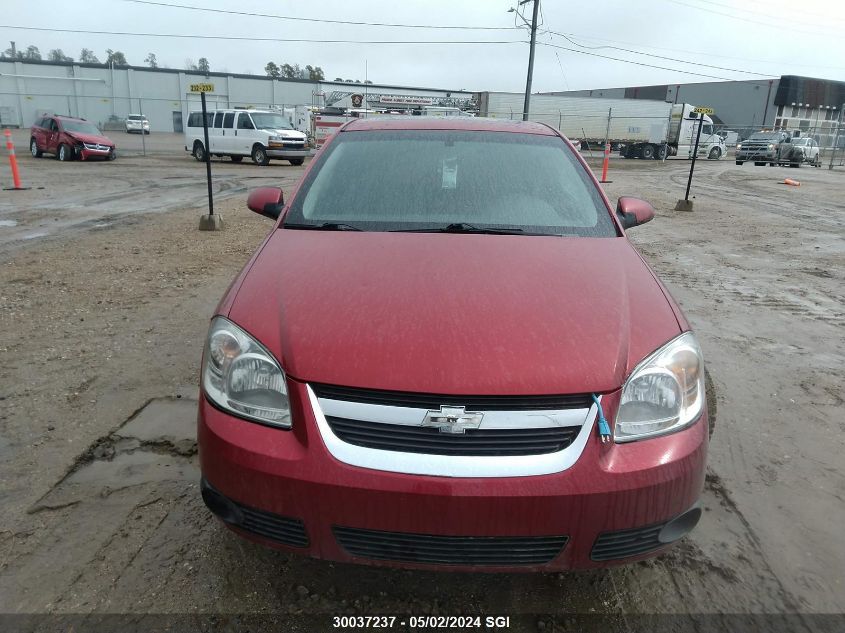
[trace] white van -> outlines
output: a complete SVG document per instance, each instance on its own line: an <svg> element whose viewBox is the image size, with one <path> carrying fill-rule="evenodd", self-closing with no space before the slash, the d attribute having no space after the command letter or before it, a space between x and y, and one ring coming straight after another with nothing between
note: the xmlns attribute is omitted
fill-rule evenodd
<svg viewBox="0 0 845 633"><path fill-rule="evenodd" d="M215 156L229 156L235 162L239 162L247 155L258 165L267 165L271 159L280 159L287 160L293 165L302 165L305 157L311 155L306 143L306 134L294 129L289 120L280 113L267 110L226 109L207 111L210 153ZM201 112L190 112L185 130L185 148L199 161L205 161L206 152Z"/></svg>

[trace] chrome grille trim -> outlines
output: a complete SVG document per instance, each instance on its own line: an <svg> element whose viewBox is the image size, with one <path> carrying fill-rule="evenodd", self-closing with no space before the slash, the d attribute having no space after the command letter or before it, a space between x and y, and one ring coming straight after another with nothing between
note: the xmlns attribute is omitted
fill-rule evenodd
<svg viewBox="0 0 845 633"><path fill-rule="evenodd" d="M349 465L383 471L408 474L450 477L516 477L545 475L561 472L571 467L581 455L594 426L597 410L594 404L588 409L568 409L564 411L520 412L503 412L485 411L481 428L516 428L517 413L521 422L517 428L532 426L543 429L552 426L581 426L580 432L571 444L561 451L539 455L501 456L461 456L398 452L358 446L344 442L332 432L323 407L336 414L350 404L355 405L357 419L386 422L386 416L399 416L409 424L420 425L426 410L416 409L403 413L397 410L404 408L318 399L310 385L306 385L308 397L320 434L329 452L338 460ZM526 423L526 413L533 419L530 425ZM390 417L390 423L396 423L397 417ZM491 418L496 426L490 427Z"/></svg>

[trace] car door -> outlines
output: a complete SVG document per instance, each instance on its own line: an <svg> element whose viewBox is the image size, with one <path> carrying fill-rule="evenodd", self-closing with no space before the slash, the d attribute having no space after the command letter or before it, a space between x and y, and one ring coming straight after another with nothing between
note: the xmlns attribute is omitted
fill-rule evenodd
<svg viewBox="0 0 845 633"><path fill-rule="evenodd" d="M211 153L220 153L224 152L223 124L224 112L218 110L214 115L213 126L209 131L209 143Z"/></svg>
<svg viewBox="0 0 845 633"><path fill-rule="evenodd" d="M234 112L226 112L224 115L222 127L222 137L221 148L224 153L230 153L236 150L234 146L236 142L234 122L236 113Z"/></svg>
<svg viewBox="0 0 845 633"><path fill-rule="evenodd" d="M60 134L59 126L57 120L53 118L49 118L45 127L45 136L44 151L51 153L57 153L58 142Z"/></svg>
<svg viewBox="0 0 845 633"><path fill-rule="evenodd" d="M249 155L253 144L255 140L256 132L254 124L248 112L240 112L237 119L236 134L235 151L240 154Z"/></svg>

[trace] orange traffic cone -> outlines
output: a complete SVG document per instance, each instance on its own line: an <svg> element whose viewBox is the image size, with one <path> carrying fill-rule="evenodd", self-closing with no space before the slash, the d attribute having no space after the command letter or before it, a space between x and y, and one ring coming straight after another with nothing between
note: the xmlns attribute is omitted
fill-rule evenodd
<svg viewBox="0 0 845 633"><path fill-rule="evenodd" d="M792 186L799 187L801 182L793 179L786 178L781 184L784 184Z"/></svg>

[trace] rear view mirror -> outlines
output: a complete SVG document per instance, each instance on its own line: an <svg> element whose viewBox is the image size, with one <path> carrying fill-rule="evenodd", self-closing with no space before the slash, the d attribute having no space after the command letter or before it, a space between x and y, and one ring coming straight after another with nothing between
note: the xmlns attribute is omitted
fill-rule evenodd
<svg viewBox="0 0 845 633"><path fill-rule="evenodd" d="M616 212L619 219L625 229L631 228L648 222L654 218L655 211L651 204L643 200L631 197L620 197L618 201Z"/></svg>
<svg viewBox="0 0 845 633"><path fill-rule="evenodd" d="M263 187L251 191L248 196L247 205L250 210L275 220L279 217L284 205L283 198L283 193L281 189L273 187Z"/></svg>

